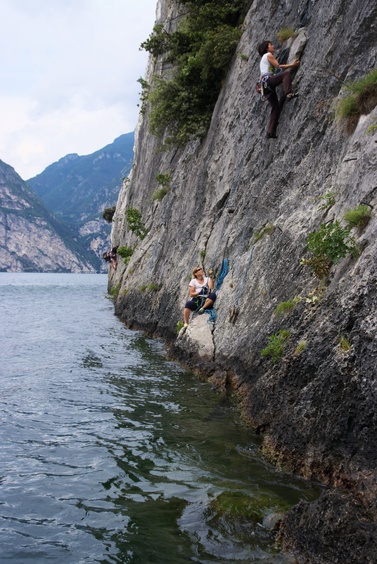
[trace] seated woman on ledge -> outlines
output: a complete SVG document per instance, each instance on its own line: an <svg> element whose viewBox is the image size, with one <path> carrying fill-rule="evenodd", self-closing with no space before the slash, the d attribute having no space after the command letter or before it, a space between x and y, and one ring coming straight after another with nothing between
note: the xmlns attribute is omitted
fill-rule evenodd
<svg viewBox="0 0 377 564"><path fill-rule="evenodd" d="M187 327L189 322L190 313L198 310L199 315L203 313L205 309L211 309L216 299L216 294L212 291L214 288L214 281L211 276L206 277L203 268L199 266L194 268L192 273L194 278L189 282L189 288L190 300L186 302L184 310L184 326Z"/></svg>

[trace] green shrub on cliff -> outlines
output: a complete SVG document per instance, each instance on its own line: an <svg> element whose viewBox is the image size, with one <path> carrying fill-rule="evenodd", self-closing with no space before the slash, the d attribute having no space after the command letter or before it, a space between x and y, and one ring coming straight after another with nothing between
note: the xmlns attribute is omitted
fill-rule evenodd
<svg viewBox="0 0 377 564"><path fill-rule="evenodd" d="M347 223L351 228L353 227L364 228L368 223L371 217L371 211L370 207L364 204L360 204L360 205L353 209L348 211L344 213L344 218Z"/></svg>
<svg viewBox="0 0 377 564"><path fill-rule="evenodd" d="M130 229L139 239L144 239L148 232L147 228L144 225L142 221L142 216L140 211L136 208L127 208L125 213L126 213L127 222Z"/></svg>
<svg viewBox="0 0 377 564"><path fill-rule="evenodd" d="M361 79L347 85L346 87L348 94L337 103L336 114L338 121L345 124L346 130L349 134L353 132L361 115L370 113L377 104L377 69L374 69Z"/></svg>
<svg viewBox="0 0 377 564"><path fill-rule="evenodd" d="M273 364L276 364L281 358L283 354L286 343L291 333L287 330L283 329L277 333L272 335L268 337L268 344L261 352L261 356L269 356Z"/></svg>
<svg viewBox="0 0 377 564"><path fill-rule="evenodd" d="M105 208L102 214L103 219L109 223L111 223L116 210L116 206L115 205L109 208Z"/></svg>
<svg viewBox="0 0 377 564"><path fill-rule="evenodd" d="M181 0L180 4L184 6L184 13L179 22L176 30L171 32L166 30L163 24L156 24L151 35L141 46L155 57L162 57L164 63L170 66L169 77L154 77L147 95L151 105L150 116L150 132L158 137L166 134L164 147L182 146L194 137L203 137L208 129L214 107L230 62L241 34L240 26L250 4L250 0Z"/></svg>
<svg viewBox="0 0 377 564"><path fill-rule="evenodd" d="M124 246L120 246L119 248L118 246L117 254L123 258L124 260L124 264L128 264L134 251L134 249L129 247Z"/></svg>
<svg viewBox="0 0 377 564"><path fill-rule="evenodd" d="M309 266L315 275L321 279L327 276L332 265L336 264L348 254L354 255L357 254L354 238L350 236L350 228L341 226L338 220L321 225L318 231L309 233L307 247L312 256L310 258L301 260L301 264Z"/></svg>

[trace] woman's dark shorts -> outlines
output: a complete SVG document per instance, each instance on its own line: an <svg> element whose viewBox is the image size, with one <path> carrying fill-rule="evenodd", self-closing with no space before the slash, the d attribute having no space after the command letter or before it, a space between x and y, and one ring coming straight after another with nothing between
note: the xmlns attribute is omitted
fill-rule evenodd
<svg viewBox="0 0 377 564"><path fill-rule="evenodd" d="M186 302L185 307L185 308L189 309L193 312L197 311L203 304L204 306L205 298L200 296ZM216 295L214 292L210 292L207 297L214 302L216 301ZM212 306L210 306L210 307L206 309L212 309Z"/></svg>

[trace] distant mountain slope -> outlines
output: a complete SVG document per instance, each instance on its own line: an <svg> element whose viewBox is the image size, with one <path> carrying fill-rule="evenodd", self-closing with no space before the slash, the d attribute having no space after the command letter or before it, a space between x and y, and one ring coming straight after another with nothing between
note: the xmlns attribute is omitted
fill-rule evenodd
<svg viewBox="0 0 377 564"><path fill-rule="evenodd" d="M89 155L81 156L74 154L70 154L49 166L41 173L27 182L33 188L47 208L77 231L79 238L86 249L94 251L98 257L108 248L111 226L103 220L102 213L105 207L110 207L116 203L123 178L129 175L133 161L133 155L134 133L127 133L119 137L112 143ZM104 266L99 259L98 265Z"/></svg>
<svg viewBox="0 0 377 564"><path fill-rule="evenodd" d="M0 270L16 272L25 271L56 272L93 272L93 253L83 253L80 245L73 236L71 231L57 220L45 209L36 195L15 171L12 167L0 160Z"/></svg>

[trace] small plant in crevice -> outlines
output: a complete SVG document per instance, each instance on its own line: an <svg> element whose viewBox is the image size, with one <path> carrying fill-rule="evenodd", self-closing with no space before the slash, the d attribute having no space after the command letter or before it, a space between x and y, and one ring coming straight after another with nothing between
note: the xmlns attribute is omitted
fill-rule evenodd
<svg viewBox="0 0 377 564"><path fill-rule="evenodd" d="M272 363L275 364L280 360L284 352L287 340L289 339L290 333L287 329L281 329L278 333L268 336L268 344L261 352L261 357L269 356Z"/></svg>
<svg viewBox="0 0 377 564"><path fill-rule="evenodd" d="M140 239L144 239L148 232L147 228L144 225L142 221L142 216L140 211L136 208L127 208L125 213L128 225L131 231Z"/></svg>
<svg viewBox="0 0 377 564"><path fill-rule="evenodd" d="M291 38L295 36L295 30L292 28L282 28L277 34L277 39L280 44L284 43L286 41Z"/></svg>
<svg viewBox="0 0 377 564"><path fill-rule="evenodd" d="M367 135L375 135L373 134L377 133L377 123L372 123L374 124L370 124L367 129L366 132ZM373 121L376 122L376 118L373 118Z"/></svg>
<svg viewBox="0 0 377 564"><path fill-rule="evenodd" d="M182 321L178 321L176 325L176 332L179 333L180 331L184 326L184 322Z"/></svg>
<svg viewBox="0 0 377 564"><path fill-rule="evenodd" d="M350 229L347 227L342 227L337 219L322 225L319 230L309 234L307 242L307 247L312 256L308 259L302 258L299 264L309 266L315 275L321 279L325 278L329 273L331 266L336 264L343 258L349 254L356 256L358 252L354 238L350 236Z"/></svg>
<svg viewBox="0 0 377 564"><path fill-rule="evenodd" d="M152 195L152 200L156 200L161 201L169 191L170 189L171 176L168 174L159 173L156 177L157 184L161 187L154 191Z"/></svg>
<svg viewBox="0 0 377 564"><path fill-rule="evenodd" d="M118 246L117 254L123 258L124 260L124 264L126 265L128 264L130 260L132 255L133 255L134 249L126 246L120 246L119 248Z"/></svg>
<svg viewBox="0 0 377 564"><path fill-rule="evenodd" d="M356 227L359 228L364 228L368 223L371 217L371 211L370 207L364 204L360 204L355 208L344 213L344 219L350 228Z"/></svg>
<svg viewBox="0 0 377 564"><path fill-rule="evenodd" d="M272 234L275 229L275 225L269 223L264 226L258 230L255 231L252 238L252 243L254 244L262 238L263 236Z"/></svg>
<svg viewBox="0 0 377 564"><path fill-rule="evenodd" d="M306 347L307 345L307 341L305 340L301 341L300 341L296 347L295 352L294 350L293 356L298 357L303 351Z"/></svg>
<svg viewBox="0 0 377 564"><path fill-rule="evenodd" d="M153 292L158 292L162 287L162 285L154 282L150 282L150 283L142 285L139 290L143 293L147 290L149 290Z"/></svg>
<svg viewBox="0 0 377 564"><path fill-rule="evenodd" d="M205 249L201 249L199 254L202 261L203 261L206 255L206 251Z"/></svg>
<svg viewBox="0 0 377 564"><path fill-rule="evenodd" d="M301 300L301 297L297 296L292 299L288 301L282 302L279 303L276 307L274 311L274 315L277 317L280 317L288 313L290 313Z"/></svg>
<svg viewBox="0 0 377 564"><path fill-rule="evenodd" d="M351 348L352 346L349 340L343 335L341 335L339 341L339 346L342 352L348 352Z"/></svg>
<svg viewBox="0 0 377 564"><path fill-rule="evenodd" d="M326 211L335 205L335 193L333 192L329 192L324 195L319 198L319 199L322 203L318 206L318 210L321 211Z"/></svg>
<svg viewBox="0 0 377 564"><path fill-rule="evenodd" d="M304 302L310 305L314 305L320 302L321 301L326 290L326 285L322 284L307 295Z"/></svg>
<svg viewBox="0 0 377 564"><path fill-rule="evenodd" d="M374 69L361 79L347 85L346 88L348 94L338 102L336 109L336 116L339 122L344 124L347 133L351 134L355 129L361 115L370 113L377 104L377 69Z"/></svg>
<svg viewBox="0 0 377 564"><path fill-rule="evenodd" d="M147 289L153 292L158 292L162 287L162 285L154 282L152 282L147 285Z"/></svg>

